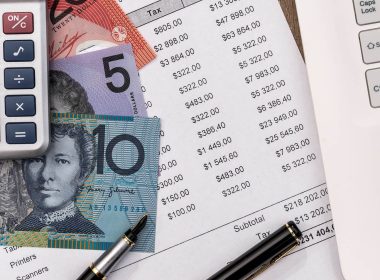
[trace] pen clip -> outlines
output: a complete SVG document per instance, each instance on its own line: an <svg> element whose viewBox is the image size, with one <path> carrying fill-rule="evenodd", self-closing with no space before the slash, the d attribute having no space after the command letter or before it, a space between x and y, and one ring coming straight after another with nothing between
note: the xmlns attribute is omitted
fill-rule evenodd
<svg viewBox="0 0 380 280"><path fill-rule="evenodd" d="M268 262L262 265L262 266L247 277L246 280L250 280L256 277L260 274L266 270L271 266L287 255L288 253L296 247L298 246L298 243L292 246L287 250L281 253L273 258Z"/></svg>

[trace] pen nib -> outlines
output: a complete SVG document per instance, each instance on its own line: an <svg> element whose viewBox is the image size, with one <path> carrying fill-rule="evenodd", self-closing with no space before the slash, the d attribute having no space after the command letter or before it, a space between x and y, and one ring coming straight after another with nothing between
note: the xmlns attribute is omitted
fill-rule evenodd
<svg viewBox="0 0 380 280"><path fill-rule="evenodd" d="M138 222L134 227L128 230L125 234L126 237L132 241L135 242L137 241L137 235L143 230L146 225L147 221L147 214L145 214Z"/></svg>
<svg viewBox="0 0 380 280"><path fill-rule="evenodd" d="M132 231L131 229L132 234L137 235L142 231L145 226L147 222L147 217L148 217L146 213L139 221L132 229Z"/></svg>

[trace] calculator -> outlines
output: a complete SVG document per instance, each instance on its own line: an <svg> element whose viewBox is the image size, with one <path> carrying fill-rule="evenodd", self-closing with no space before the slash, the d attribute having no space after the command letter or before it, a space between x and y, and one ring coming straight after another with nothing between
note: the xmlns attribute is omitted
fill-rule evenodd
<svg viewBox="0 0 380 280"><path fill-rule="evenodd" d="M46 16L46 0L26 0L22 1L0 0L0 11L1 15L0 24L1 40L0 44L1 48L0 79L1 94L0 99L0 159L10 159L34 157L41 154L47 149L49 141L49 116L48 93L48 68L47 45Z"/></svg>

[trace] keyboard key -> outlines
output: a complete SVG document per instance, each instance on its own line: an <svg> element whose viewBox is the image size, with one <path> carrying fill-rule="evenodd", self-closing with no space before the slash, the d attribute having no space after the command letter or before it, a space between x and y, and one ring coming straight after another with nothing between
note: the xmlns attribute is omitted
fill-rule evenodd
<svg viewBox="0 0 380 280"><path fill-rule="evenodd" d="M6 96L5 101L5 111L7 116L10 117L33 116L37 113L36 112L35 97L31 95L23 95L21 96Z"/></svg>
<svg viewBox="0 0 380 280"><path fill-rule="evenodd" d="M30 34L34 32L33 14L29 12L9 12L3 14L3 32L6 34Z"/></svg>
<svg viewBox="0 0 380 280"><path fill-rule="evenodd" d="M34 59L34 42L31 40L8 40L3 43L4 60L8 62L29 61L33 61Z"/></svg>
<svg viewBox="0 0 380 280"><path fill-rule="evenodd" d="M380 107L380 68L376 68L378 69L372 69L367 71L366 74L367 83L370 101L371 106L375 108L376 108Z"/></svg>
<svg viewBox="0 0 380 280"><path fill-rule="evenodd" d="M355 8L356 16L357 23L360 25L364 25L373 23L380 22L380 1L372 0L362 1L364 0L354 0L354 4Z"/></svg>
<svg viewBox="0 0 380 280"><path fill-rule="evenodd" d="M35 123L10 123L6 124L6 140L8 144L32 144L36 143L37 138L36 135L36 127Z"/></svg>
<svg viewBox="0 0 380 280"><path fill-rule="evenodd" d="M35 87L35 78L34 69L32 68L6 68L4 71L4 84L6 89L31 89Z"/></svg>
<svg viewBox="0 0 380 280"><path fill-rule="evenodd" d="M362 52L363 61L367 64L375 63L380 62L380 28L376 28L378 29L373 29L360 32L359 36Z"/></svg>

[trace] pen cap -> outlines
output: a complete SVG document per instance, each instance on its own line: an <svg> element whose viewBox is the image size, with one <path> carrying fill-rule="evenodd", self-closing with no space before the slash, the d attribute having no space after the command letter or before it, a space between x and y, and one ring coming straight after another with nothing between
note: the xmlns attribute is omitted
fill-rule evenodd
<svg viewBox="0 0 380 280"><path fill-rule="evenodd" d="M287 253L294 247L299 244L302 233L295 224L294 222L289 222L280 228L256 245L209 278L208 280L243 280L256 275L274 263Z"/></svg>

